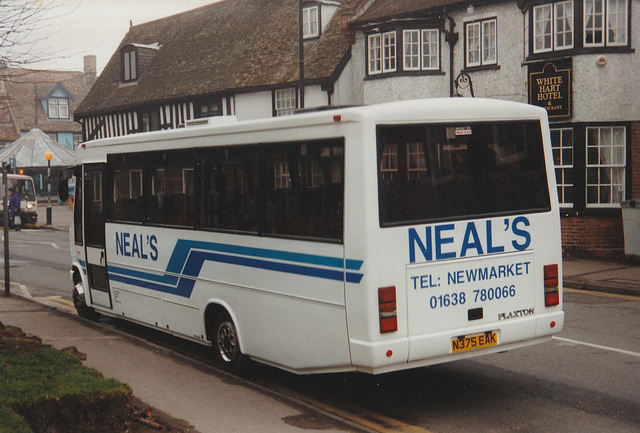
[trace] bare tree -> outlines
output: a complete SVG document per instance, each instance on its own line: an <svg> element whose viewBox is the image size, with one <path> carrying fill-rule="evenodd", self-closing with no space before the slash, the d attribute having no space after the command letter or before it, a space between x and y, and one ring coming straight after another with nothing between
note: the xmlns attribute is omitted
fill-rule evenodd
<svg viewBox="0 0 640 433"><path fill-rule="evenodd" d="M42 32L36 32L37 29L41 29L51 18L50 14L54 0L0 0L0 67L25 67L30 64L50 58L52 54L45 51L42 47L45 39Z"/></svg>

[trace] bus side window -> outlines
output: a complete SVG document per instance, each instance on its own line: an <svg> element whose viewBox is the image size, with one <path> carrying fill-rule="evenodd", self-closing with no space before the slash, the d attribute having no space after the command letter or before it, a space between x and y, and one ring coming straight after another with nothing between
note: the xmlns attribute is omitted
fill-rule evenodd
<svg viewBox="0 0 640 433"><path fill-rule="evenodd" d="M266 192L266 227L270 234L320 239L342 240L343 230L344 162L344 146L341 140L323 141L266 146L265 152Z"/></svg>

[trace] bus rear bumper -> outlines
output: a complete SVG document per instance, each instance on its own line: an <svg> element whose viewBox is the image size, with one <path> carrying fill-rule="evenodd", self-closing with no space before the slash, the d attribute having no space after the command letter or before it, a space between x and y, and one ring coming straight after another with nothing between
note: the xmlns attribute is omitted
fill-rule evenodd
<svg viewBox="0 0 640 433"><path fill-rule="evenodd" d="M352 363L357 370L375 374L420 367L463 359L525 347L550 341L552 336L562 330L564 322L564 312L560 310L556 312L539 314L534 317L502 322L495 322L482 326L467 328L463 331L459 329L410 337L374 342L367 342L360 340L351 340ZM460 336L485 333L490 331L497 332L497 345L455 353L452 353L452 340Z"/></svg>

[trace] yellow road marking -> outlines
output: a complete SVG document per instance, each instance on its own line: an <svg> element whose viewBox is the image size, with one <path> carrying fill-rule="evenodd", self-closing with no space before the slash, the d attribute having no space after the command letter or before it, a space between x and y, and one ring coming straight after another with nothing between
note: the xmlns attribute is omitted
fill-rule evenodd
<svg viewBox="0 0 640 433"><path fill-rule="evenodd" d="M50 297L32 298L35 300L51 304L56 307L58 307L73 313L75 312L75 307L72 301L66 300L60 297L54 296Z"/></svg>
<svg viewBox="0 0 640 433"><path fill-rule="evenodd" d="M288 389L286 392L281 390L283 393L292 395L297 399L327 412L379 433L396 433L400 432L409 433L430 433L429 430L400 421L343 401L339 404L345 409L340 409L333 405L327 404L310 397Z"/></svg>
<svg viewBox="0 0 640 433"><path fill-rule="evenodd" d="M586 294L606 298L610 298L623 300L634 301L640 301L640 297L636 296L610 293L593 291L594 290L587 290L568 288L564 288L564 292L573 293Z"/></svg>

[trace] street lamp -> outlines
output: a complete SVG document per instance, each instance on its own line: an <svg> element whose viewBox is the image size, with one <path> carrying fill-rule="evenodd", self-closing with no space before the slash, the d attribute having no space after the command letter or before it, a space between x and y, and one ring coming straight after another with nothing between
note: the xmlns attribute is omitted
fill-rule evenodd
<svg viewBox="0 0 640 433"><path fill-rule="evenodd" d="M51 196L51 172L50 168L53 155L51 152L47 152L44 156L48 163L47 177L48 193L48 197L46 213L46 224L51 226L52 222Z"/></svg>

